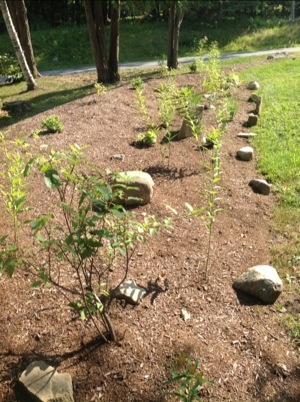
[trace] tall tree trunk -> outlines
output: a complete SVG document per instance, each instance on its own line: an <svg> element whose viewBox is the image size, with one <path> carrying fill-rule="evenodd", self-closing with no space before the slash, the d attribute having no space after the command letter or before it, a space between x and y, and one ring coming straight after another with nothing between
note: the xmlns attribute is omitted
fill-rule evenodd
<svg viewBox="0 0 300 402"><path fill-rule="evenodd" d="M22 48L16 31L13 24L9 11L7 4L5 0L0 0L0 7L6 27L14 48L15 52L26 82L27 86L27 91L36 89L36 84L33 76L32 75L28 65Z"/></svg>
<svg viewBox="0 0 300 402"><path fill-rule="evenodd" d="M108 65L109 63L109 76L110 82L116 82L120 81L120 77L118 69L119 57L119 33L120 11L120 0L114 0L116 1L112 4L111 15L110 38L109 60Z"/></svg>
<svg viewBox="0 0 300 402"><path fill-rule="evenodd" d="M173 1L170 6L169 12L168 29L168 56L167 65L169 69L178 69L178 58L179 36L180 28L184 15L184 14L179 8L176 1Z"/></svg>
<svg viewBox="0 0 300 402"><path fill-rule="evenodd" d="M28 20L27 15L27 11L24 0L8 0L7 2L12 20L20 41L21 46L24 52L27 63L32 74L35 79L40 76L37 69L33 51Z"/></svg>
<svg viewBox="0 0 300 402"><path fill-rule="evenodd" d="M101 2L96 0L85 0L84 2L86 17L88 28L90 40L97 71L97 82L105 83L109 82L109 70L107 61L105 41L105 29L103 17L103 11Z"/></svg>
<svg viewBox="0 0 300 402"><path fill-rule="evenodd" d="M295 16L296 2L297 1L293 0L291 2L291 7L290 20L291 22L295 22Z"/></svg>

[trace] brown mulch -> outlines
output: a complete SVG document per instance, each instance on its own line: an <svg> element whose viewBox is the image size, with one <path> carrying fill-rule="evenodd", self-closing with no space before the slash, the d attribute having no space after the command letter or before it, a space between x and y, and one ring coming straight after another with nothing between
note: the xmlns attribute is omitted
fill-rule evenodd
<svg viewBox="0 0 300 402"><path fill-rule="evenodd" d="M279 314L272 305L264 305L248 296L237 294L232 288L232 282L244 270L254 265L271 263L270 249L277 240L269 228L276 199L274 195L266 196L255 194L248 185L250 179L262 176L255 171L255 162L241 162L235 158L236 151L248 142L235 136L239 131L248 131L243 126L253 105L248 102L249 93L243 85L235 90L239 110L223 136L221 154L222 164L221 197L220 206L223 210L217 217L214 225L207 283L203 281L208 237L203 222L187 215L186 202L194 206L201 205L201 193L207 182L207 166L210 162L210 151L204 152L199 151L193 138L172 142L170 156L165 144L143 149L132 146L138 133L143 132L144 123L134 103L134 92L128 83L99 96L92 95L22 121L7 129L7 137L25 136L31 142L30 132L39 128L42 120L51 113L60 116L64 126L62 133L42 137L42 142L54 149L65 149L71 142L89 146L86 153L97 166L115 171L140 169L151 174L155 183L154 195L151 203L138 209L138 213L154 214L161 219L168 214L167 205L178 211L171 232L163 230L140 247L130 266L129 278L146 287L149 281L154 281L161 275L166 275L170 284L168 291L148 295L138 307L124 306L115 300L111 308L111 317L120 339L119 343L102 344L96 337L93 327L75 318L56 289L30 289L30 277L19 268L12 280L3 275L0 279L1 326L0 347L0 402L23 402L29 400L16 380L31 361L40 359L57 367L58 371L69 372L73 380L75 401L132 402L160 402L177 400L165 394L164 385L170 368L183 356L197 358L204 377L214 383L205 387L199 392L204 401L277 402L295 402L300 400L299 379L299 362L296 349L277 320ZM31 201L37 210L44 212L47 195L39 182L32 180L30 184ZM155 95L152 89L159 85L161 77L147 81L147 101L150 112L155 116ZM176 77L179 85L197 85L199 78L191 73ZM204 120L207 130L213 123L212 111L207 111ZM8 225L2 215L0 235L4 235ZM182 308L186 310L192 317L185 322L181 315ZM110 158L115 154L125 154L123 161Z"/></svg>

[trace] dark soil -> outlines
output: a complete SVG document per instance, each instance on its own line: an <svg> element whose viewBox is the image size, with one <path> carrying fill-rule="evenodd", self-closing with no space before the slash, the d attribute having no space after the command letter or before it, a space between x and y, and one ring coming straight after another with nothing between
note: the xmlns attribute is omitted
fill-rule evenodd
<svg viewBox="0 0 300 402"><path fill-rule="evenodd" d="M19 376L31 361L41 359L72 375L75 401L127 402L152 402L175 401L176 397L165 395L164 383L169 377L169 369L186 357L197 358L204 377L214 383L204 386L199 392L204 401L277 402L295 402L300 400L298 353L278 321L278 313L274 307L235 292L232 287L233 280L246 269L254 265L271 263L270 249L277 240L269 228L276 199L274 195L265 196L254 193L248 184L251 179L263 177L255 171L256 161L244 162L235 159L236 150L247 144L247 140L236 138L237 133L250 130L243 127L253 106L248 100L250 94L243 84L233 91L238 103L238 111L223 137L221 153L222 169L220 212L214 224L207 282L203 280L207 249L208 236L202 220L187 215L186 202L193 206L201 206L201 193L207 185L207 167L210 163L211 151L200 152L193 137L172 143L170 156L166 145L157 144L153 147L140 149L131 145L146 127L134 103L134 92L129 84L124 84L100 97L93 95L56 108L50 112L61 117L64 127L63 133L42 136L41 142L54 149L65 149L71 142L89 146L86 153L98 167L119 171L139 169L150 173L155 183L154 195L150 204L137 209L137 213L153 214L161 219L168 214L167 205L178 211L171 232L164 230L140 247L132 260L128 277L144 287L164 274L169 282L169 290L148 295L139 306L133 307L114 300L111 309L111 318L119 338L119 343L102 344L97 337L93 326L75 318L57 289L31 289L31 276L19 268L12 280L3 275L0 279L1 326L0 347L0 402L23 402L29 400L18 383ZM25 136L28 142L33 141L30 135L50 113L43 113L12 126L5 133L7 137ZM39 181L30 181L31 202L37 211L46 212L47 193ZM150 112L155 115L156 103L154 89L163 79L157 78L147 81L147 101ZM176 78L178 85L198 85L198 75L186 74ZM208 130L215 122L212 109L204 112L204 127ZM4 214L1 218L1 235L5 234L9 227ZM186 310L192 317L185 322L181 315L182 308ZM123 161L110 158L115 154L125 154ZM174 130L181 128L179 120Z"/></svg>

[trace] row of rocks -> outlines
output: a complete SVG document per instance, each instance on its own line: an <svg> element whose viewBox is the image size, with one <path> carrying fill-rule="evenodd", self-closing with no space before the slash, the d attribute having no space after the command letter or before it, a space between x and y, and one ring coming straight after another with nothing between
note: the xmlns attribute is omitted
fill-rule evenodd
<svg viewBox="0 0 300 402"><path fill-rule="evenodd" d="M275 268L268 265L260 265L249 268L236 279L233 283L233 289L244 292L253 296L265 303L271 304L275 302L282 291L283 285ZM251 179L249 185L253 191L267 196L270 192L271 186L266 180L258 179ZM245 146L238 150L236 154L237 159L244 161L251 161L253 158L253 148L249 146ZM257 104L253 115L257 116L261 113L262 98L253 93L248 100ZM246 139L255 137L256 133L239 133L237 137ZM255 90L259 88L259 84L256 82L251 82L247 85L247 89L251 90Z"/></svg>

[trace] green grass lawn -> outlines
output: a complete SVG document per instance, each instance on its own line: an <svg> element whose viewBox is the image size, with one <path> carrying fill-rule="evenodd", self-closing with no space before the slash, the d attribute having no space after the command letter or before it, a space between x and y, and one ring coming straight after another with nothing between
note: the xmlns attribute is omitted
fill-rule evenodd
<svg viewBox="0 0 300 402"><path fill-rule="evenodd" d="M273 185L273 190L278 196L278 202L273 217L273 231L277 232L284 240L272 247L273 265L279 269L280 274L285 283L285 294L300 296L300 234L299 230L300 224L300 137L299 133L300 121L299 107L300 103L300 58L275 60L269 64L246 70L241 75L245 82L249 80L257 80L262 87L256 92L263 96L263 109L259 124L255 131L258 135L253 142L258 155L258 168ZM300 347L300 318L296 309L294 313L281 314L281 319L296 342Z"/></svg>
<svg viewBox="0 0 300 402"><path fill-rule="evenodd" d="M228 21L218 24L184 19L181 27L179 53L179 57L196 55L199 40L206 35L210 41L217 41L221 53L229 52L261 50L300 45L300 27L298 23L293 24L277 19L266 19L258 20L244 19ZM42 71L65 67L84 66L94 64L88 33L86 24L79 26L64 26L53 29L42 29L31 32L33 47L38 67ZM167 22L163 21L152 22L123 20L120 25L120 62L125 62L155 60L165 60L167 52ZM13 49L7 34L0 34L0 54L7 52L13 54Z"/></svg>

